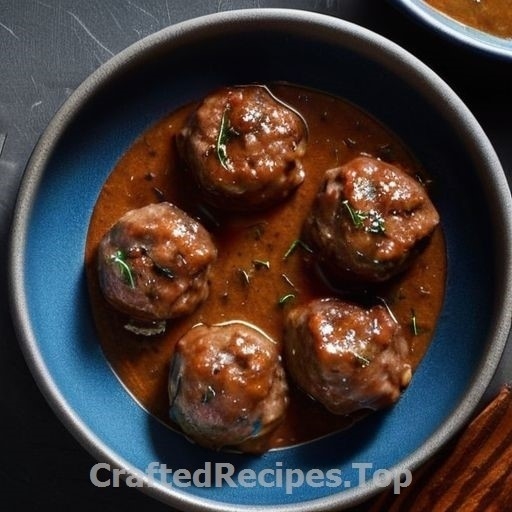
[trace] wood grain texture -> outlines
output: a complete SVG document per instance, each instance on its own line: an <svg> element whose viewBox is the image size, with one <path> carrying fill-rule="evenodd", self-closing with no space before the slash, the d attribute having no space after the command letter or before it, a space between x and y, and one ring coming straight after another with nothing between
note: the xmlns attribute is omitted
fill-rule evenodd
<svg viewBox="0 0 512 512"><path fill-rule="evenodd" d="M392 489L379 496L369 503L367 510L374 512L385 510L392 512L407 511L452 512L503 511L511 509L512 487L512 390L510 385L503 387L496 397L468 426L456 439L445 447L439 455L413 474L412 484L396 496Z"/></svg>

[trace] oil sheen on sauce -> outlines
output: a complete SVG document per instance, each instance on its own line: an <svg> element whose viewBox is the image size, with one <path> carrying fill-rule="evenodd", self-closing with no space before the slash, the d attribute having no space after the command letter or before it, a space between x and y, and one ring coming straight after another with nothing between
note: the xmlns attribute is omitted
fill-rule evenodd
<svg viewBox="0 0 512 512"><path fill-rule="evenodd" d="M137 139L118 162L101 190L91 218L86 244L85 264L92 309L101 347L113 370L130 393L145 409L171 428L179 429L169 420L167 391L169 364L176 341L192 326L201 322L208 324L239 320L258 326L279 343L282 336L284 314L287 308L316 297L336 296L333 290L313 272L307 254L300 246L285 258L289 248L300 237L302 224L326 170L338 166L363 153L379 157L421 176L422 170L400 140L372 117L347 101L319 92L288 85L273 85L272 92L300 112L306 120L309 128L308 146L304 161L306 179L290 199L269 210L248 214L224 214L204 205L191 177L186 172L176 152L175 137L195 105L187 105L165 116ZM169 322L165 333L154 337L137 336L123 328L128 320L105 301L99 288L96 260L99 241L112 225L128 210L164 200L175 204L200 221L210 232L218 248L218 259L213 268L209 297L192 315ZM409 341L413 369L419 363L430 342L443 301L446 267L445 246L441 228L437 228L425 250L406 273L374 292L385 301L403 327ZM314 439L349 426L356 418L335 416L290 384L290 402L285 420L269 440L268 448L288 446ZM293 293L293 300L280 304L280 298Z"/></svg>

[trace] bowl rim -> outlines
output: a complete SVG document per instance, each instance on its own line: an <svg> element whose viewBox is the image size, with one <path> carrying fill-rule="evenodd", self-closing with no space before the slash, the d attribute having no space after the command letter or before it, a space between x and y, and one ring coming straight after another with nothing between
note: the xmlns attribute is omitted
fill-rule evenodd
<svg viewBox="0 0 512 512"><path fill-rule="evenodd" d="M501 38L492 34L467 25L445 14L423 1L413 0L396 0L390 3L396 4L415 18L423 23L431 29L438 32L444 37L455 41L459 44L479 51L484 54L503 59L512 59L512 39Z"/></svg>
<svg viewBox="0 0 512 512"><path fill-rule="evenodd" d="M185 495L151 480L143 471L132 467L118 454L97 437L73 410L56 385L41 353L31 325L24 286L24 255L27 242L28 222L38 186L43 177L45 166L69 126L92 97L127 65L145 58L148 53L161 46L172 49L213 34L235 33L254 22L304 35L313 28L321 29L320 39L325 42L353 44L365 42L356 48L360 54L370 55L374 49L379 48L379 60L392 70L406 69L407 80L421 89L444 99L449 106L451 116L472 143L471 150L482 155L492 173L487 185L489 194L493 197L496 218L500 220L504 272L496 296L500 297L501 308L495 313L493 327L488 335L489 351L482 360L469 385L467 394L441 426L429 437L421 447L389 470L395 476L407 469L413 470L439 450L468 420L480 401L494 374L507 341L512 315L512 222L506 212L512 210L510 191L498 157L474 116L446 83L428 67L411 54L393 42L363 27L328 15L292 9L268 8L234 10L205 15L169 26L134 43L107 61L81 83L59 109L42 134L28 162L19 190L14 212L9 245L8 279L11 313L17 337L28 366L40 390L59 419L89 453L98 460L110 463L111 467L126 470L144 483L143 491L155 498L183 510L239 512L241 506L202 499L192 495ZM383 490L372 482L367 482L362 485L331 496L297 504L286 505L242 506L247 511L271 510L286 512L327 511L358 504ZM477 142L474 134L480 135Z"/></svg>

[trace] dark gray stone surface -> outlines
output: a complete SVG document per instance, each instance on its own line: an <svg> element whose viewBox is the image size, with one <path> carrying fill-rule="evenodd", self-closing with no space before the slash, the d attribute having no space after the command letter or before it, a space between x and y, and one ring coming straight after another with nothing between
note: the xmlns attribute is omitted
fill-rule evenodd
<svg viewBox="0 0 512 512"><path fill-rule="evenodd" d="M0 496L6 510L25 511L51 507L55 510L148 511L171 510L136 490L125 487L98 489L89 482L89 470L96 461L80 446L55 417L38 390L19 349L9 314L6 270L8 237L17 190L29 156L43 130L58 108L81 82L102 63L132 43L168 25L203 14L239 8L268 7L291 7L325 13L352 21L382 34L415 54L445 79L461 97L479 120L494 146L510 181L512 174L512 149L510 123L512 116L512 97L510 90L512 63L479 54L450 42L419 25L389 2L378 0L299 1L117 0L0 0L0 409L1 413L0 458ZM509 342L509 348L487 395L491 397L502 383L512 379L511 350Z"/></svg>

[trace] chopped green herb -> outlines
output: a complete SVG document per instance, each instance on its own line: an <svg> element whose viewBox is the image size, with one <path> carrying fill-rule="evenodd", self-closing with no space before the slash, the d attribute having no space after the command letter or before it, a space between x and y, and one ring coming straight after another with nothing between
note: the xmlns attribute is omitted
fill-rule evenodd
<svg viewBox="0 0 512 512"><path fill-rule="evenodd" d="M255 240L260 240L264 234L265 232L267 223L265 221L261 221L250 225L246 227L251 230L250 233Z"/></svg>
<svg viewBox="0 0 512 512"><path fill-rule="evenodd" d="M313 253L313 250L306 244L301 240L299 239L295 239L291 244L285 253L283 257L283 260L285 260L299 247L305 250L306 252Z"/></svg>
<svg viewBox="0 0 512 512"><path fill-rule="evenodd" d="M154 186L152 187L159 201L164 201L165 197L165 195L163 191L157 187Z"/></svg>
<svg viewBox="0 0 512 512"><path fill-rule="evenodd" d="M228 140L230 127L228 116L229 109L226 107L223 113L220 124L219 131L216 142L216 151L217 157L219 161L224 169L229 170L228 163L227 147L226 146Z"/></svg>
<svg viewBox="0 0 512 512"><path fill-rule="evenodd" d="M356 229L365 229L365 231L376 234L385 232L385 220L379 212L373 209L367 212L354 209L350 204L348 200L344 200L342 204L345 206L353 224ZM368 221L367 225L365 227L365 221Z"/></svg>
<svg viewBox="0 0 512 512"><path fill-rule="evenodd" d="M294 289L296 290L296 287L289 277L287 275L283 273L281 276L286 283Z"/></svg>
<svg viewBox="0 0 512 512"><path fill-rule="evenodd" d="M245 270L240 268L237 270L243 285L247 286L248 285L250 284L250 276L248 272Z"/></svg>
<svg viewBox="0 0 512 512"><path fill-rule="evenodd" d="M398 321L396 317L384 298L380 297L377 297L383 304L391 318L395 324L398 324Z"/></svg>
<svg viewBox="0 0 512 512"><path fill-rule="evenodd" d="M411 329L414 336L418 336L420 333L419 327L418 327L416 314L414 309L411 309Z"/></svg>
<svg viewBox="0 0 512 512"><path fill-rule="evenodd" d="M360 229L364 227L364 221L367 217L365 213L358 210L353 209L348 200L344 200L342 204L344 205L348 212L350 217L353 224L356 229Z"/></svg>
<svg viewBox="0 0 512 512"><path fill-rule="evenodd" d="M252 262L255 268L260 269L258 268L263 268L270 269L270 261L266 260L264 260L254 259Z"/></svg>
<svg viewBox="0 0 512 512"><path fill-rule="evenodd" d="M117 250L115 254L111 256L111 260L118 265L123 279L131 288L135 288L135 282L132 270L126 261L126 257L123 251Z"/></svg>
<svg viewBox="0 0 512 512"><path fill-rule="evenodd" d="M279 298L278 303L278 305L282 307L286 305L289 302L294 300L295 298L295 294L291 293L288 293Z"/></svg>
<svg viewBox="0 0 512 512"><path fill-rule="evenodd" d="M366 367L370 364L370 360L359 354L355 352L352 352L355 358L361 366L361 367L365 368Z"/></svg>
<svg viewBox="0 0 512 512"><path fill-rule="evenodd" d="M211 401L216 395L216 393L213 387L209 385L208 386L203 395L202 399L202 403L207 403Z"/></svg>

